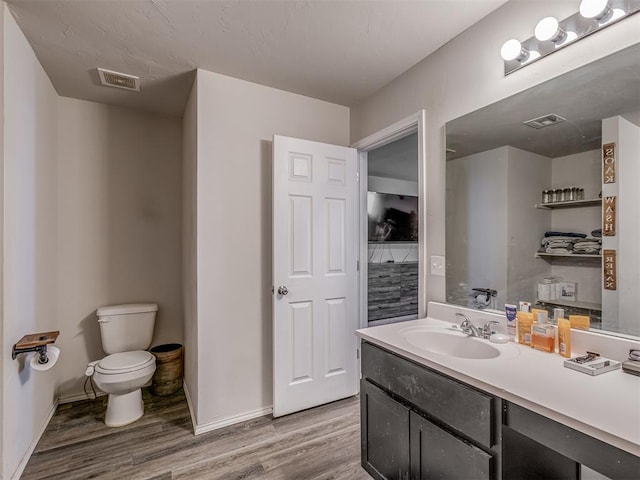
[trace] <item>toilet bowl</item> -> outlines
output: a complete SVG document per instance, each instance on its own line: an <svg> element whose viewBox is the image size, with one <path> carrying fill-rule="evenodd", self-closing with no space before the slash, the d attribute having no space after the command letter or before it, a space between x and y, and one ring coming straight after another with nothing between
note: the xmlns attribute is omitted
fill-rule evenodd
<svg viewBox="0 0 640 480"><path fill-rule="evenodd" d="M144 410L141 389L152 377L156 368L155 357L147 351L138 350L113 354L104 358L96 365L93 380L98 388L109 395L107 408L105 416L105 425L114 427L126 425L133 422L143 416Z"/></svg>
<svg viewBox="0 0 640 480"><path fill-rule="evenodd" d="M143 303L106 306L97 309L97 314L103 349L107 355L102 360L90 363L85 373L92 376L94 382L98 388L109 395L105 419L105 425L113 427L121 426L134 422L144 414L141 387L151 380L156 368L155 356L146 350L151 344L158 305L153 303Z"/></svg>

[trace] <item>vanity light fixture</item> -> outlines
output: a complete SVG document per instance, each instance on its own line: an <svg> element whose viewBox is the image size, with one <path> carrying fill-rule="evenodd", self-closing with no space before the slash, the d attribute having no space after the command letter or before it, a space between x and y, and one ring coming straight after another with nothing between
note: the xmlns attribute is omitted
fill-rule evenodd
<svg viewBox="0 0 640 480"><path fill-rule="evenodd" d="M529 51L523 48L521 43L516 39L511 39L504 43L501 49L501 56L505 61L509 61L513 60L521 62L526 60L529 56Z"/></svg>
<svg viewBox="0 0 640 480"><path fill-rule="evenodd" d="M554 17L546 17L539 21L535 28L535 37L540 41L550 41L556 44L561 43L567 36L566 30L561 29L558 20Z"/></svg>
<svg viewBox="0 0 640 480"><path fill-rule="evenodd" d="M590 19L594 19L598 21L603 21L613 14L613 9L609 5L609 0L582 0L580 4L579 11L584 18Z"/></svg>
<svg viewBox="0 0 640 480"><path fill-rule="evenodd" d="M509 74L581 39L613 24L640 11L640 0L581 0L579 11L561 21L551 16L541 19L534 28L534 36L523 41L512 39L505 42L501 49L500 54L504 61L505 75Z"/></svg>

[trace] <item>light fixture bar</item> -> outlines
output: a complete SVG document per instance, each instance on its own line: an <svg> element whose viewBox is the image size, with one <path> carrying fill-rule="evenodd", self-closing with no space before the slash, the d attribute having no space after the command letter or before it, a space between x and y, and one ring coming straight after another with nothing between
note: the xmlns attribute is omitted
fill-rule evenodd
<svg viewBox="0 0 640 480"><path fill-rule="evenodd" d="M504 63L505 76L526 66L577 41L609 26L640 11L640 0L583 0L580 7L581 11L559 22L551 16L541 20L536 27L536 35L519 43L522 54L516 56L510 55L505 55L505 48L508 52L507 42L514 44L517 40L512 39L505 43L501 52ZM592 15L590 18L584 15Z"/></svg>

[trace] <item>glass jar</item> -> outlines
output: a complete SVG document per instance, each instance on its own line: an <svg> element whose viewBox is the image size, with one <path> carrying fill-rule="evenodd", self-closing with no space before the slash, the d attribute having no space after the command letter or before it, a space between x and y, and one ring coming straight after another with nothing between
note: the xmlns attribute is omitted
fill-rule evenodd
<svg viewBox="0 0 640 480"><path fill-rule="evenodd" d="M585 196L584 195L584 189L582 188L578 188L577 199L578 200L584 200Z"/></svg>
<svg viewBox="0 0 640 480"><path fill-rule="evenodd" d="M571 197L571 188L567 187L563 189L563 201L568 201L572 200Z"/></svg>
<svg viewBox="0 0 640 480"><path fill-rule="evenodd" d="M543 190L542 193L542 202L543 204L550 203L550 197L551 199L550 191L548 190Z"/></svg>
<svg viewBox="0 0 640 480"><path fill-rule="evenodd" d="M564 201L563 189L555 189L554 192L554 202L560 202Z"/></svg>

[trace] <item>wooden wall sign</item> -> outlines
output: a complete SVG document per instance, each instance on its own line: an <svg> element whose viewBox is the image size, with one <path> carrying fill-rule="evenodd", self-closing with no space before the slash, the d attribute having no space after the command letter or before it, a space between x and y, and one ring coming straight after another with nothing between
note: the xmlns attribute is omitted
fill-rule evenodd
<svg viewBox="0 0 640 480"><path fill-rule="evenodd" d="M603 209L603 236L616 236L616 196L609 196L604 198Z"/></svg>
<svg viewBox="0 0 640 480"><path fill-rule="evenodd" d="M617 290L617 280L616 257L616 250L608 249L603 249L603 270L604 288L608 290Z"/></svg>
<svg viewBox="0 0 640 480"><path fill-rule="evenodd" d="M603 145L603 184L616 183L616 171L615 148L615 143L611 143Z"/></svg>

